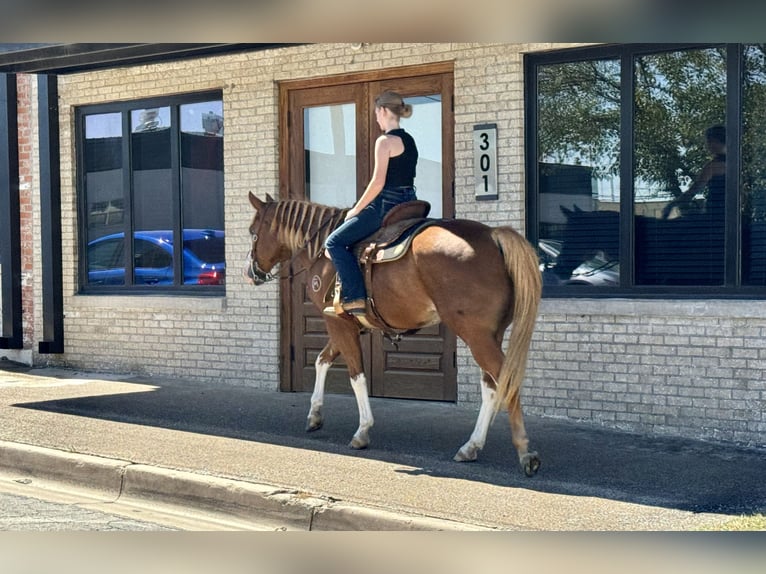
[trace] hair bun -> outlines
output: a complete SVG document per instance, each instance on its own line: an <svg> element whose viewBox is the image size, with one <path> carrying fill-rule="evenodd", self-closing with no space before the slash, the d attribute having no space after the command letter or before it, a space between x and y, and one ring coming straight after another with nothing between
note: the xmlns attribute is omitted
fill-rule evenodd
<svg viewBox="0 0 766 574"><path fill-rule="evenodd" d="M400 94L397 93L390 90L387 90L378 95L375 99L375 107L383 107L388 109L399 117L407 118L411 116L413 112L412 105L406 104Z"/></svg>

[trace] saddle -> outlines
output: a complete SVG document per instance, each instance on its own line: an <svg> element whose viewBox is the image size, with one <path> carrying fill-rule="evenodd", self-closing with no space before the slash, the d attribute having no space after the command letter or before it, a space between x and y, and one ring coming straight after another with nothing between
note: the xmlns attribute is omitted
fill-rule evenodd
<svg viewBox="0 0 766 574"><path fill-rule="evenodd" d="M375 265L395 261L401 258L410 249L413 238L423 229L438 222L440 220L427 218L431 206L428 202L421 200L414 200L394 206L384 217L381 228L355 245L354 250L362 270L368 295L366 314L356 316L363 327L380 330L392 340L398 340L403 332L395 329L386 324L375 308L372 286L372 270ZM340 302L340 287L336 275L332 303L337 311L341 311ZM325 302L330 303L330 288L325 296Z"/></svg>

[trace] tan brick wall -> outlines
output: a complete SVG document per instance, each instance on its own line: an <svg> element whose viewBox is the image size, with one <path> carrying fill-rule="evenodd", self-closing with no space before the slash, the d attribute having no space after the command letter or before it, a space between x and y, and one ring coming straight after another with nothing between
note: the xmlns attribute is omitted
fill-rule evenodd
<svg viewBox="0 0 766 574"><path fill-rule="evenodd" d="M66 355L36 358L81 368L136 372L277 389L279 360L278 285L274 283L257 289L237 280L237 271L248 248L247 226L252 212L245 196L250 189L261 195L278 193L277 81L444 61L455 61L455 142L456 209L458 216L524 228L524 149L523 52L553 48L550 44L444 44L370 44L355 52L346 43L296 46L261 52L62 76L59 83L61 118L64 280ZM76 295L77 232L73 136L74 106L211 89L223 90L226 131L225 162L225 202L229 280L225 298L161 297L101 297ZM545 300L533 344L524 397L526 412L577 419L640 432L667 433L763 445L766 434L763 339L766 317L753 304L706 301L665 302ZM489 122L497 124L499 202L476 202L473 197L472 126ZM458 348L458 404L474 408L480 399L478 368L461 342Z"/></svg>
<svg viewBox="0 0 766 574"><path fill-rule="evenodd" d="M622 301L550 299L543 302L540 322L534 339L525 394L527 412L575 419L636 432L675 435L741 443L752 446L766 447L766 385L763 377L766 366L766 309L762 305L739 301Z"/></svg>

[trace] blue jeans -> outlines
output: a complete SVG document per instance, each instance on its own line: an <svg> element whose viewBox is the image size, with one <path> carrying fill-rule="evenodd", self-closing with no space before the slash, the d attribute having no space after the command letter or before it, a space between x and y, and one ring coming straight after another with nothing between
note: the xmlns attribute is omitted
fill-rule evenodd
<svg viewBox="0 0 766 574"><path fill-rule="evenodd" d="M330 234L325 243L327 249L336 268L342 286L341 297L343 303L359 299L366 299L366 290L362 273L357 259L353 252L354 245L372 234L380 228L384 217L394 206L407 201L416 200L415 188L406 188L402 190L395 190L383 189L375 199L358 214L346 221Z"/></svg>

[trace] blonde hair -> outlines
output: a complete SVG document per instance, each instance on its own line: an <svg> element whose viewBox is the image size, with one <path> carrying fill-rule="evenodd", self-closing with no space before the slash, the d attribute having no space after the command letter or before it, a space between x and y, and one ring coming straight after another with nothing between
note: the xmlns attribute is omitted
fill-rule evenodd
<svg viewBox="0 0 766 574"><path fill-rule="evenodd" d="M375 99L375 107L379 107L389 109L392 113L401 118L407 118L411 116L413 111L412 105L404 103L402 97L398 93L388 90L378 95Z"/></svg>

